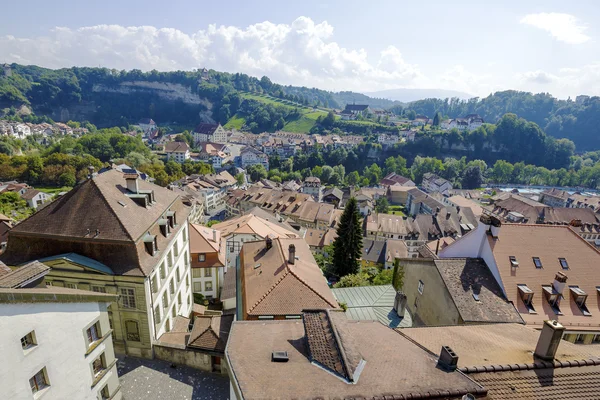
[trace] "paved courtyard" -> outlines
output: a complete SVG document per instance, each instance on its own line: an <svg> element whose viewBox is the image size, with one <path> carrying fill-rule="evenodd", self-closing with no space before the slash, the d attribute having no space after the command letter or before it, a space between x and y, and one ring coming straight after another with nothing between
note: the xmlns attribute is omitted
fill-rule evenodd
<svg viewBox="0 0 600 400"><path fill-rule="evenodd" d="M170 363L158 360L148 360L129 357L118 358L117 366L124 400L161 400L165 399L176 400L204 400L221 399L225 400L229 398L229 381L227 377L181 366L172 369Z"/></svg>

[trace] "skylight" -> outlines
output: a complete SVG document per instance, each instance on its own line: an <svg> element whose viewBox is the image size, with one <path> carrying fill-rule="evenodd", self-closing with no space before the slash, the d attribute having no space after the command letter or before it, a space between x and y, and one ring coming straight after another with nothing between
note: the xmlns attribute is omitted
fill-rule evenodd
<svg viewBox="0 0 600 400"><path fill-rule="evenodd" d="M566 259L564 258L559 258L559 260L560 264L563 269L569 269L569 266Z"/></svg>
<svg viewBox="0 0 600 400"><path fill-rule="evenodd" d="M536 268L542 268L542 264L540 258L538 257L533 257L533 261Z"/></svg>

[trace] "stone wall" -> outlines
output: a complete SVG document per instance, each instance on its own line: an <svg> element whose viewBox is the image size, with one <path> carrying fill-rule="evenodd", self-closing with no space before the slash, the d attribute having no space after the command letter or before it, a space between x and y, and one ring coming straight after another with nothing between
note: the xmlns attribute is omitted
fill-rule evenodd
<svg viewBox="0 0 600 400"><path fill-rule="evenodd" d="M209 354L190 349L182 349L172 346L159 345L155 344L154 347L154 356L158 359L180 365L184 365L193 368L209 372L215 372L223 374L227 374L223 359L221 356L220 372L219 367L216 363L213 370L212 358L214 357Z"/></svg>

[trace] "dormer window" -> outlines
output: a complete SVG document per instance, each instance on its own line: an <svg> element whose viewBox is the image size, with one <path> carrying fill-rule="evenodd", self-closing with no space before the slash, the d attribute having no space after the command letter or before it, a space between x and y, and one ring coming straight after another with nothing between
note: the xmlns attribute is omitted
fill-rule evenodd
<svg viewBox="0 0 600 400"><path fill-rule="evenodd" d="M519 266L519 265L518 261L517 261L515 256L510 256L509 258L511 265L511 267L515 267L515 268Z"/></svg>
<svg viewBox="0 0 600 400"><path fill-rule="evenodd" d="M158 223L162 234L164 237L168 237L171 231L171 227L169 221L166 219L160 219Z"/></svg>
<svg viewBox="0 0 600 400"><path fill-rule="evenodd" d="M542 285L542 287L545 297L549 304L557 315L563 315L559 307L559 303L561 295L559 292L554 289L552 285Z"/></svg>
<svg viewBox="0 0 600 400"><path fill-rule="evenodd" d="M583 314L587 316L591 315L586 305L587 293L579 287L574 285L575 286L569 286L570 291L573 298L575 302Z"/></svg>
<svg viewBox="0 0 600 400"><path fill-rule="evenodd" d="M559 258L559 262L563 270L564 269L569 269L569 266L566 259L564 258Z"/></svg>
<svg viewBox="0 0 600 400"><path fill-rule="evenodd" d="M158 251L156 236L154 235L150 235L150 233L147 233L144 238L144 244L147 252L152 256L154 256Z"/></svg>
<svg viewBox="0 0 600 400"><path fill-rule="evenodd" d="M520 297L530 313L536 313L532 303L533 299L534 292L526 285L524 284L517 284Z"/></svg>
<svg viewBox="0 0 600 400"><path fill-rule="evenodd" d="M176 224L177 224L176 217L176 212L174 211L168 211L167 214L167 219L171 228L175 228Z"/></svg>
<svg viewBox="0 0 600 400"><path fill-rule="evenodd" d="M542 263L539 257L533 257L533 262L536 268L540 269L541 267L542 269Z"/></svg>

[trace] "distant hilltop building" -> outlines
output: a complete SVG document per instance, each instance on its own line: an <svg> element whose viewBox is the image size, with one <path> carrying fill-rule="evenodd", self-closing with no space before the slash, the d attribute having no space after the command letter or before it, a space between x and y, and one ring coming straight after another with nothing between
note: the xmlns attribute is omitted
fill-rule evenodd
<svg viewBox="0 0 600 400"><path fill-rule="evenodd" d="M12 75L12 70L10 65L6 63L4 64L2 64L2 66L3 74L7 77L13 76Z"/></svg>
<svg viewBox="0 0 600 400"><path fill-rule="evenodd" d="M345 108L341 113L342 120L354 120L358 116L365 116L374 112L368 105L360 104L347 104Z"/></svg>
<svg viewBox="0 0 600 400"><path fill-rule="evenodd" d="M449 119L441 122L441 127L443 130L447 130L456 128L460 130L467 130L471 131L476 129L483 125L484 121L482 117L477 114L468 114L463 118Z"/></svg>

